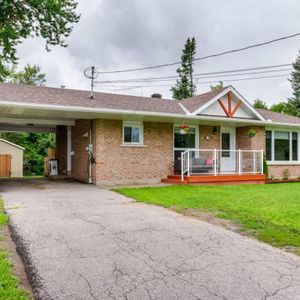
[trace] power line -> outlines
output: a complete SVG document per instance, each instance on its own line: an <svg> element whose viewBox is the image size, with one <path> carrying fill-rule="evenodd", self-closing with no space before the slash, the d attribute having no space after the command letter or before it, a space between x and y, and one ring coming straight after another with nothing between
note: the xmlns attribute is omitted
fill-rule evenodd
<svg viewBox="0 0 300 300"><path fill-rule="evenodd" d="M282 74L280 75L261 76L257 77L237 78L221 80L217 80L211 81L201 82L195 83L196 85L207 84L217 83L221 81L226 82L233 82L249 80L266 79L272 78L276 78L288 76L291 74ZM116 86L116 89L117 91L134 89L141 88L163 87L168 87L171 85L165 85L146 85L126 86Z"/></svg>
<svg viewBox="0 0 300 300"><path fill-rule="evenodd" d="M198 61L205 60L205 59L217 57L229 54L243 51L258 47L264 46L273 43L292 38L296 37L300 35L300 32L294 34L278 38L264 42L259 43L243 47L222 52L201 57L194 59L194 61ZM102 72L98 70L96 71L102 74L108 74L121 73L128 72L141 71L160 68L164 67L168 67L176 65L181 64L181 60L176 62L168 63L151 66L137 68L118 70L104 71Z"/></svg>
<svg viewBox="0 0 300 300"><path fill-rule="evenodd" d="M174 78L169 78L165 77L167 78L155 79L151 78L137 79L126 79L122 80L104 81L99 81L95 82L98 84L117 83L130 83L155 82L162 82L173 81L177 79L178 79L178 77ZM252 72L240 73L228 74L225 73L221 75L222 77L237 76L252 75L261 74L274 73L286 71L290 71L293 69L291 68L286 68L284 69L279 69L263 71ZM194 75L194 79L196 80L208 78L213 78L221 76L217 74L218 75L202 76Z"/></svg>
<svg viewBox="0 0 300 300"><path fill-rule="evenodd" d="M220 74L231 73L247 71L261 70L268 69L284 67L290 66L293 64L289 63L288 64L270 65L266 66L250 67L252 68L235 69L218 71L194 74L194 76L215 75ZM178 75L171 75L167 76L152 77L136 78L127 79L113 80L108 80L96 81L96 83L105 83L118 82L129 81L148 80L169 79L175 79L179 78Z"/></svg>

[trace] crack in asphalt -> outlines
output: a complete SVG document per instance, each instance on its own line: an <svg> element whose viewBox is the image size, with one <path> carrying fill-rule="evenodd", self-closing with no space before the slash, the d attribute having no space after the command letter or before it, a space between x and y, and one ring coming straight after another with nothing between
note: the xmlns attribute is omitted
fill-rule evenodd
<svg viewBox="0 0 300 300"><path fill-rule="evenodd" d="M26 209L22 208L10 212L12 237L25 264L36 298L40 300L55 299L59 300L72 299L94 300L99 299L151 299L221 299L225 300L242 299L244 295L249 299L300 299L300 258L249 238L191 218L183 218L176 213L157 207L142 205L129 206L122 203L131 201L113 192L100 190L94 187L76 184L64 184L57 186L49 184L41 202L41 190L31 190L24 194L7 189L4 195L5 204L11 207L26 202ZM60 193L64 193L64 197L60 197Z"/></svg>

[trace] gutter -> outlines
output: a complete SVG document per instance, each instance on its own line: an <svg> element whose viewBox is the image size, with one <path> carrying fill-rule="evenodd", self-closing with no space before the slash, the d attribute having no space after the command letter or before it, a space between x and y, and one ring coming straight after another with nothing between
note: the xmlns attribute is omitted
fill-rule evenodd
<svg viewBox="0 0 300 300"><path fill-rule="evenodd" d="M151 112L132 110L113 109L103 108L89 108L78 106L52 105L46 104L24 103L9 101L4 101L0 100L0 105L21 108L19 107L26 108L47 110L53 110L69 112L95 113L110 114L125 115L148 116L165 117L197 121L202 121L200 120L208 121L225 122L232 123L249 124L249 123L253 124L271 126L296 127L300 128L300 124L290 123L285 123L269 121L238 119L223 118L219 117L203 116L187 114L169 113L155 112Z"/></svg>

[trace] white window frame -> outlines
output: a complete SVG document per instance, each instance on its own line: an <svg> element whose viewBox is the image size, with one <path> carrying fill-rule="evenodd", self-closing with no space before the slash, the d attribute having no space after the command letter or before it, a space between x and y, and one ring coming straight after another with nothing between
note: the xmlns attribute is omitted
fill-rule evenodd
<svg viewBox="0 0 300 300"><path fill-rule="evenodd" d="M300 133L298 130L294 130L290 128L288 129L266 128L266 131L271 131L271 160L267 160L268 164L273 165L300 165ZM285 161L283 161L275 160L275 132L281 132L288 132L289 134L289 139L290 155L289 160ZM292 157L292 133L297 133L298 135L298 160L293 160Z"/></svg>
<svg viewBox="0 0 300 300"><path fill-rule="evenodd" d="M133 122L123 121L122 132L122 144L125 145L134 145L138 146L139 145L143 145L144 141L144 129L143 122ZM140 129L140 141L138 142L125 142L125 137L124 130L125 132L125 127L137 128Z"/></svg>

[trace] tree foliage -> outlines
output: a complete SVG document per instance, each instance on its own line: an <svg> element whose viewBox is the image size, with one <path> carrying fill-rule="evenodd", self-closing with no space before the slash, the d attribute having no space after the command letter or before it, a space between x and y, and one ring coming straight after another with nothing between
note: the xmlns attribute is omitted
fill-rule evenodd
<svg viewBox="0 0 300 300"><path fill-rule="evenodd" d="M220 89L224 87L223 82L224 81L218 81L220 82L215 85L211 85L210 87L211 91Z"/></svg>
<svg viewBox="0 0 300 300"><path fill-rule="evenodd" d="M2 138L25 148L24 153L24 175L42 175L44 168L44 158L47 154L48 148L55 148L55 135L46 133L24 133L4 132L0 132L0 138Z"/></svg>
<svg viewBox="0 0 300 300"><path fill-rule="evenodd" d="M0 0L0 76L6 73L6 64L16 64L18 59L17 54L17 46L24 40L34 35L43 38L46 43L46 48L49 52L50 46L59 45L64 47L67 46L65 38L69 36L72 30L72 24L78 22L80 17L76 12L77 2L73 0Z"/></svg>
<svg viewBox="0 0 300 300"><path fill-rule="evenodd" d="M256 99L254 102L253 107L259 109L268 109L268 107L266 103L262 100L260 99Z"/></svg>
<svg viewBox="0 0 300 300"><path fill-rule="evenodd" d="M186 98L194 96L196 92L196 87L193 80L193 69L194 59L196 52L196 41L194 37L192 38L188 38L184 47L182 51L181 62L181 67L178 68L177 71L179 78L171 89L172 94L174 99L180 100Z"/></svg>
<svg viewBox="0 0 300 300"><path fill-rule="evenodd" d="M17 71L16 65L15 65L10 69L8 69L7 74L4 76L2 81L15 83L22 84L37 85L42 86L44 85L46 81L45 77L45 73L41 73L41 69L40 66L36 65L32 65L27 64L22 71Z"/></svg>
<svg viewBox="0 0 300 300"><path fill-rule="evenodd" d="M276 112L280 113L284 113L287 114L287 109L288 105L287 102L279 102L275 104L273 104L270 108L270 110Z"/></svg>
<svg viewBox="0 0 300 300"><path fill-rule="evenodd" d="M295 62L294 61L293 66L292 77L290 81L292 86L293 92L293 97L289 99L288 98L288 102L287 109L286 110L288 114L300 117L300 51Z"/></svg>

